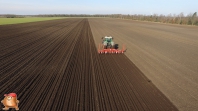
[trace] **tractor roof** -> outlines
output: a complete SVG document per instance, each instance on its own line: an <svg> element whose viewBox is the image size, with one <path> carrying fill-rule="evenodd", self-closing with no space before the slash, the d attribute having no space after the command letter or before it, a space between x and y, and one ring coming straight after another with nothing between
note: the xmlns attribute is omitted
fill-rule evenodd
<svg viewBox="0 0 198 111"><path fill-rule="evenodd" d="M105 38L113 38L110 36L105 36Z"/></svg>

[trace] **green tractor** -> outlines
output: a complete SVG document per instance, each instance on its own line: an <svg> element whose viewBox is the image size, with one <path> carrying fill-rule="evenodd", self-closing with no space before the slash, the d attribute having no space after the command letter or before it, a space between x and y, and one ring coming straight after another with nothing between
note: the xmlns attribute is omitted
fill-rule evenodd
<svg viewBox="0 0 198 111"><path fill-rule="evenodd" d="M99 44L98 49L98 53L101 54L105 54L109 53L120 54L125 52L126 51L124 45L123 45L122 49L117 49L119 48L118 45L119 44L114 44L113 39L114 38L110 36L109 36L102 37L103 41L102 39L102 44Z"/></svg>
<svg viewBox="0 0 198 111"><path fill-rule="evenodd" d="M109 36L102 37L103 40L102 43L104 45L104 49L110 48L114 48L114 46L113 37Z"/></svg>

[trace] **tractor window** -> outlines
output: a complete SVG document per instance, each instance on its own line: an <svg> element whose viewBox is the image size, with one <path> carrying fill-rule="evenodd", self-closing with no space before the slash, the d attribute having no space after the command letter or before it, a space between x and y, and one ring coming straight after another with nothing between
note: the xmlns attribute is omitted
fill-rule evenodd
<svg viewBox="0 0 198 111"><path fill-rule="evenodd" d="M112 40L112 38L105 38L104 41L111 42Z"/></svg>

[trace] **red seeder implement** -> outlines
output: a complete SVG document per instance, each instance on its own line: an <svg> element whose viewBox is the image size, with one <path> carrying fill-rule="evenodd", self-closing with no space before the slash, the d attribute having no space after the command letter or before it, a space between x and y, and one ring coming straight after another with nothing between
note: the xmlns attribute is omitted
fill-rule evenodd
<svg viewBox="0 0 198 111"><path fill-rule="evenodd" d="M123 44L122 49L108 48L105 49L103 44L99 44L98 49L98 53L101 54L113 53L118 54L126 52L125 51L125 47Z"/></svg>

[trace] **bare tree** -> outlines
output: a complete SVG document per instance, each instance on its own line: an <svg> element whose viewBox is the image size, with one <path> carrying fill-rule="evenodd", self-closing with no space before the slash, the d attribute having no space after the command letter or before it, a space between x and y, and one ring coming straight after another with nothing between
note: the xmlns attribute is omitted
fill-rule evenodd
<svg viewBox="0 0 198 111"><path fill-rule="evenodd" d="M178 24L182 24L182 19L184 16L183 12L182 11L179 15L179 20Z"/></svg>
<svg viewBox="0 0 198 111"><path fill-rule="evenodd" d="M197 13L196 11L192 16L192 21L191 19L192 25L194 25L195 21L196 21Z"/></svg>

